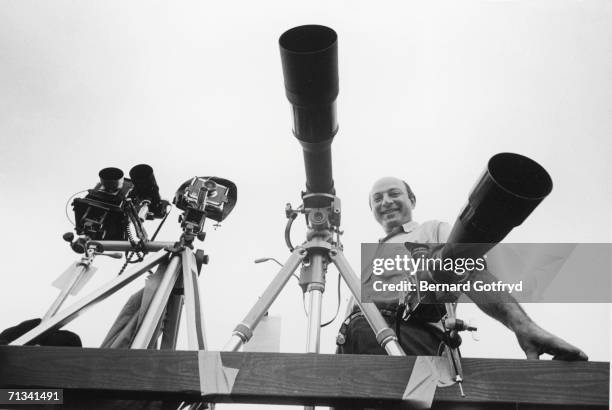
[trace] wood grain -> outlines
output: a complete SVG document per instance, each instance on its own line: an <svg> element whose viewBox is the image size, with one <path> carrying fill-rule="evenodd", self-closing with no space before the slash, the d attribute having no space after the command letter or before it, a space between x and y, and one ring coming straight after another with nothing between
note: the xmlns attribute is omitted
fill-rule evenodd
<svg viewBox="0 0 612 410"><path fill-rule="evenodd" d="M63 388L69 404L78 403L81 408L104 408L102 398L116 400L201 400L197 352L107 349L90 349L24 346L0 346L0 388L18 387ZM402 407L401 398L411 373L415 358L362 355L339 355L221 352L223 366L239 369L231 394L205 396L203 401L251 403ZM529 408L608 408L609 392L609 364L602 362L563 362L465 358L463 362L465 377L464 388L468 396L461 399L456 386L437 388L433 406L438 409Z"/></svg>

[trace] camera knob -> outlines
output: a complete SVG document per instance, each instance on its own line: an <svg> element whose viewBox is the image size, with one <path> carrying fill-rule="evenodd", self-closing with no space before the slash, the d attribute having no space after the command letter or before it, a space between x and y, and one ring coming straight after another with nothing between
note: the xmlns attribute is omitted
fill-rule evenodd
<svg viewBox="0 0 612 410"><path fill-rule="evenodd" d="M207 264L208 264L209 260L209 255L205 254L203 250L199 249L195 252L195 257L198 274L199 273L201 272L202 265Z"/></svg>
<svg viewBox="0 0 612 410"><path fill-rule="evenodd" d="M74 233L70 232L65 232L62 237L64 241L71 243L73 241L74 237Z"/></svg>
<svg viewBox="0 0 612 410"><path fill-rule="evenodd" d="M208 191L213 191L217 189L217 185L215 181L208 179L203 184L204 189L205 189Z"/></svg>
<svg viewBox="0 0 612 410"><path fill-rule="evenodd" d="M461 336L457 333L455 333L451 332L451 334L447 336L446 341L447 345L451 348L457 348L462 344L462 340Z"/></svg>

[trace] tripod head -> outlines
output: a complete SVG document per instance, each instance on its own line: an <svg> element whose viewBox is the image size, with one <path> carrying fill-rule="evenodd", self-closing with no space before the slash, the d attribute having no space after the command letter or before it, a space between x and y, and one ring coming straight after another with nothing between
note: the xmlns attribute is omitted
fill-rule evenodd
<svg viewBox="0 0 612 410"><path fill-rule="evenodd" d="M287 226L285 232L285 239L290 251L294 250L290 240L290 231L293 222L300 213L304 214L307 228L307 240L311 240L317 238L337 246L341 247L340 240L341 230L340 232L341 212L341 201L337 196L328 194L310 194L302 193L303 204L296 209L293 209L290 203L286 204L285 214L288 219Z"/></svg>

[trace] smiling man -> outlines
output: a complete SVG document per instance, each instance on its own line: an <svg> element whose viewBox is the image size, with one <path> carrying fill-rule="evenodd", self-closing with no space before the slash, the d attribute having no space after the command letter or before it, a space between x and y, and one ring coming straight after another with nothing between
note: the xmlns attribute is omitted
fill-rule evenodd
<svg viewBox="0 0 612 410"><path fill-rule="evenodd" d="M412 220L412 213L416 204L416 197L407 183L397 178L386 177L379 180L374 184L370 193L369 204L375 218L387 235L379 242L383 244L412 242L417 243L445 243L450 231L450 224L438 221L430 221L420 224ZM499 321L515 333L518 342L528 359L538 359L540 355L546 353L562 360L588 360L587 355L576 347L544 330L531 320L512 296L504 292L486 296L486 302L480 292L466 292L467 296L484 312ZM399 306L399 298L393 298L376 303L391 328L396 329L401 346L408 355L438 355L442 353L443 341L440 320L445 313L443 304L422 304L406 320L402 318L403 306ZM342 325L337 341L339 353L356 354L385 354L384 349L379 346L372 331L359 309L355 307ZM472 272L471 279L487 283L496 283L498 279L486 270Z"/></svg>
<svg viewBox="0 0 612 410"><path fill-rule="evenodd" d="M391 177L387 177L381 179L375 183L370 194L370 206L378 223L382 226L386 233L390 233L392 229L412 220L412 211L416 203L416 199L408 184L396 178Z"/></svg>

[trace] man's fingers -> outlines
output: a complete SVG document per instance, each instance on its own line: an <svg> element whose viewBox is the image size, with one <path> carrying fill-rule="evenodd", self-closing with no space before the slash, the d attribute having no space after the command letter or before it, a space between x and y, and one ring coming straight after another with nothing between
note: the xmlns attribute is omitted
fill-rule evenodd
<svg viewBox="0 0 612 410"><path fill-rule="evenodd" d="M552 354L554 360L577 361L587 361L588 357L583 351L576 347L559 338L554 338L548 345L548 349L546 349L546 353Z"/></svg>
<svg viewBox="0 0 612 410"><path fill-rule="evenodd" d="M588 357L585 353L580 350L575 350L577 351L567 351L561 352L557 354L553 357L553 360L576 361L588 361Z"/></svg>
<svg viewBox="0 0 612 410"><path fill-rule="evenodd" d="M547 332L536 325L532 324L531 326L517 333L517 338L521 347L524 351L528 360L538 360L541 354L550 354L555 360L578 361L584 361L588 360L588 356L578 348L558 337Z"/></svg>

